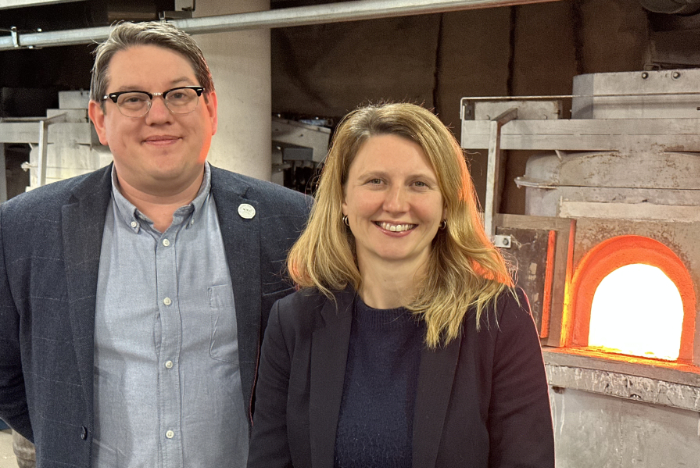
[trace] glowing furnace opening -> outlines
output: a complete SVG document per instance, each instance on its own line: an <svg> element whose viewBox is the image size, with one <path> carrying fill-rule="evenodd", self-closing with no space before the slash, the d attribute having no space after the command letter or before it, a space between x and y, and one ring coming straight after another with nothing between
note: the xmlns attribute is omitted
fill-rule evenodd
<svg viewBox="0 0 700 468"><path fill-rule="evenodd" d="M599 347L610 352L669 360L677 360L679 356L683 323L683 302L679 291L673 281L657 267L643 264L631 264L620 267L609 274L600 282L595 292L591 307L590 329L588 343L589 347Z"/></svg>

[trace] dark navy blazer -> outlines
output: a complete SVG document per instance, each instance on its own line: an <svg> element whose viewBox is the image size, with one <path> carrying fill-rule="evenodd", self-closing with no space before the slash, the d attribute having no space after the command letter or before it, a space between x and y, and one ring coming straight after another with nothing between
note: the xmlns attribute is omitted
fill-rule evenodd
<svg viewBox="0 0 700 468"><path fill-rule="evenodd" d="M93 422L93 373L95 301L104 222L111 189L111 165L92 173L52 184L21 195L0 205L0 417L20 433L36 443L38 467L89 467ZM310 198L276 185L211 167L211 192L216 202L221 230L235 298L241 378L247 414L252 415L254 397L253 390L262 335L273 302L293 291L283 275L286 254L304 226L311 205ZM241 203L252 205L257 213L252 219L245 219L237 213Z"/></svg>
<svg viewBox="0 0 700 468"><path fill-rule="evenodd" d="M519 301L506 292L499 296L496 309L490 306L484 314L481 329L477 331L474 310L467 311L460 338L433 350L424 347L422 351L414 411L412 447L412 468L455 467L484 468L554 468L553 430L545 371L538 336L524 292L518 289ZM277 302L271 312L263 346L257 388L257 402L247 468L266 468L297 467L332 468L334 464L334 449L352 321L354 291L348 289L336 294L334 302L314 290L302 290Z"/></svg>

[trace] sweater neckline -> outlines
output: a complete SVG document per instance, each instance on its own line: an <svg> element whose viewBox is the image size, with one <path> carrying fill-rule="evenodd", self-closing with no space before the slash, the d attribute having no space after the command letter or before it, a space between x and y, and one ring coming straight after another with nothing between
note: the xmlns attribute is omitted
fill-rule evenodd
<svg viewBox="0 0 700 468"><path fill-rule="evenodd" d="M355 300L354 313L354 319L361 324L367 326L374 328L380 328L384 329L389 328L393 329L411 327L415 327L420 323L408 308L402 307L387 309L377 309L367 305L358 295Z"/></svg>

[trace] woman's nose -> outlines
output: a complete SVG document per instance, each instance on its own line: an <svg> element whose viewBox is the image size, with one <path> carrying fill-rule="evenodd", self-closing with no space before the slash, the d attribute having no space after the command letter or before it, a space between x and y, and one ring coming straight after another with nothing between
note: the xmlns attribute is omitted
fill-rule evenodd
<svg viewBox="0 0 700 468"><path fill-rule="evenodd" d="M407 195L403 187L393 187L387 192L387 196L384 203L384 207L385 211L392 212L402 212L407 210L408 201Z"/></svg>

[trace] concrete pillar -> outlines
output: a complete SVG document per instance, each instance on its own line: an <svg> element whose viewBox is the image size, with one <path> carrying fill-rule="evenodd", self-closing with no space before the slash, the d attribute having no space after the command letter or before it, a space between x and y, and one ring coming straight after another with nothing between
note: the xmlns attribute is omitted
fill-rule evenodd
<svg viewBox="0 0 700 468"><path fill-rule="evenodd" d="M198 35L193 36L202 49L212 73L218 98L218 130L213 140L208 159L212 165L265 180L270 180L271 174L271 74L270 29L254 29L245 31ZM194 17L202 17L265 10L269 10L269 0L240 0L236 1L210 0L197 0Z"/></svg>

